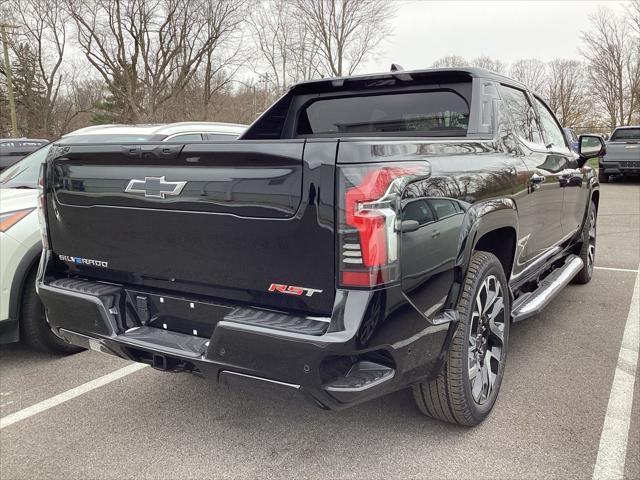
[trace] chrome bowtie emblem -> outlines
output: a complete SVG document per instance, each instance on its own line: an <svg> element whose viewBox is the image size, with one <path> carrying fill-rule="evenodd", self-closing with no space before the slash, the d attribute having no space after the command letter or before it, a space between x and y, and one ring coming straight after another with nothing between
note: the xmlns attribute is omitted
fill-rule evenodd
<svg viewBox="0 0 640 480"><path fill-rule="evenodd" d="M124 191L127 193L134 193L143 194L147 197L154 198L160 198L164 199L167 196L176 196L180 194L187 182L186 181L178 182L167 182L164 176L160 177L147 177L143 180L131 179Z"/></svg>

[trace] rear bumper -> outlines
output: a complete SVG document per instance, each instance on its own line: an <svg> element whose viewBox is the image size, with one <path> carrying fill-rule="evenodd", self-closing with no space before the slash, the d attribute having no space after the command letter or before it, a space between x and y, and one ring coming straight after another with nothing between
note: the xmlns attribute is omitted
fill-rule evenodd
<svg viewBox="0 0 640 480"><path fill-rule="evenodd" d="M636 160L607 161L607 160L599 162L599 168L602 173L613 175L625 174L630 175L640 175L640 159Z"/></svg>
<svg viewBox="0 0 640 480"><path fill-rule="evenodd" d="M217 321L210 337L199 336L142 325L122 330L118 316L121 303L113 300L124 291L124 287L92 282L87 282L101 287L70 290L59 286L60 282L43 281L38 280L38 291L47 311L47 317L54 332L73 344L149 364L161 370L194 372L214 381L238 380L258 382L302 393L321 407L339 409L397 390L415 382L432 378L440 369L452 324L452 317L437 323L423 322L417 333L407 329L406 315L412 316L411 325L415 324L415 314L402 307L404 313L390 315L384 323L393 322L397 328L384 324L366 345L361 343L361 329L373 292L345 291L336 296L337 308L325 332L313 335L224 319Z"/></svg>

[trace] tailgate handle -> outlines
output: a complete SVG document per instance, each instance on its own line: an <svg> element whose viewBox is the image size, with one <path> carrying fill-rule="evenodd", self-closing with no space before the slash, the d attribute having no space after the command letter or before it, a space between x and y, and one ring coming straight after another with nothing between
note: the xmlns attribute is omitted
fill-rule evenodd
<svg viewBox="0 0 640 480"><path fill-rule="evenodd" d="M164 144L162 145L155 145L151 146L143 145L144 156L151 152L157 159L172 159L177 158L180 154L185 144Z"/></svg>
<svg viewBox="0 0 640 480"><path fill-rule="evenodd" d="M141 156L141 147L139 146L133 145L127 146L125 145L121 147L122 154L127 156L136 158L140 158Z"/></svg>
<svg viewBox="0 0 640 480"><path fill-rule="evenodd" d="M184 146L183 144L166 144L162 145L125 145L121 147L123 155L133 158L146 158L153 156L159 159L173 159L179 156Z"/></svg>

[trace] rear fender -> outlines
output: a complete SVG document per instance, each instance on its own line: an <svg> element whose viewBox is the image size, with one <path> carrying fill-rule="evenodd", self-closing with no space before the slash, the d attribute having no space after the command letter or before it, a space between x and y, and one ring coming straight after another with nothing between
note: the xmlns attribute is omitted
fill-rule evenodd
<svg viewBox="0 0 640 480"><path fill-rule="evenodd" d="M515 231L517 240L518 223L517 210L514 200L508 198L496 198L472 204L466 214L461 227L458 256L456 262L456 281L462 283L470 262L472 254L479 239L489 232L506 227L511 228ZM508 279L512 272L504 272Z"/></svg>

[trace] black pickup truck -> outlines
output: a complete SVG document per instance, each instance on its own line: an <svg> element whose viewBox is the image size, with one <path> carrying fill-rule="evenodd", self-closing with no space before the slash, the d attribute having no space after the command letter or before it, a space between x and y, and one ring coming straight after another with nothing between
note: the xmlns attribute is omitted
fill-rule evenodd
<svg viewBox="0 0 640 480"><path fill-rule="evenodd" d="M226 383L256 382L302 393L323 408L340 409L411 385L419 408L428 415L458 424L475 425L484 419L494 405L504 371L511 323L537 314L568 282L587 283L593 275L599 184L586 159L604 154L600 137L582 136L579 155L572 153L553 114L539 97L517 82L481 69L447 69L396 72L312 81L295 85L259 118L238 141L167 144L67 144L53 148L41 172L40 212L43 223L44 248L37 284L53 332L72 344L113 354L168 371L189 371Z"/></svg>

